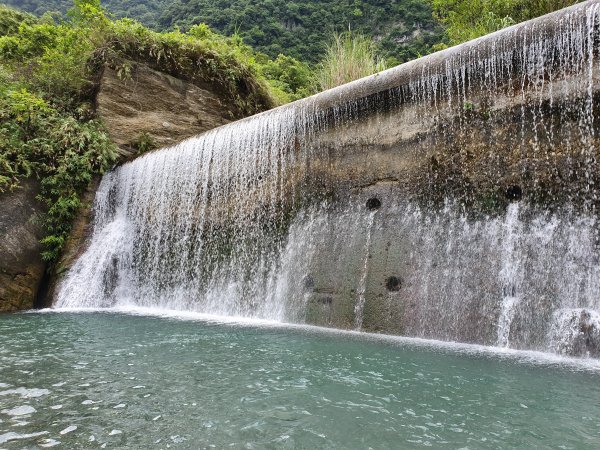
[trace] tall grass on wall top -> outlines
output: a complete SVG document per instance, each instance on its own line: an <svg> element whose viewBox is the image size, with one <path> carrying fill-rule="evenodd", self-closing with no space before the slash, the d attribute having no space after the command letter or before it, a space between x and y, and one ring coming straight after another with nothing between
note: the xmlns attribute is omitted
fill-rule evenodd
<svg viewBox="0 0 600 450"><path fill-rule="evenodd" d="M325 55L318 67L315 76L315 82L317 90L326 90L355 80L378 72L386 69L386 65L383 59L377 55L376 48L372 40L363 35L349 31L340 34L336 33L327 47Z"/></svg>

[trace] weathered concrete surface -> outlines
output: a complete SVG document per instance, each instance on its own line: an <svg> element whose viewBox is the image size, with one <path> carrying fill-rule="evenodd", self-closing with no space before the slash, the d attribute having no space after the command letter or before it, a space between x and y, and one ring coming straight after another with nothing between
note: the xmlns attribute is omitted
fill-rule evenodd
<svg viewBox="0 0 600 450"><path fill-rule="evenodd" d="M575 39L569 20L587 10L590 33L597 36L596 1L581 5L435 55L430 56L319 95L307 101L320 113L321 130L305 146L314 149L304 181L305 189L325 192L330 199L330 225L319 241L310 273L311 285L306 319L309 323L344 328L356 328L360 279L366 277L365 301L361 324L361 330L496 345L503 288L498 276L502 266L497 254L481 249L481 257L465 268L460 282L464 292L475 293L462 311L444 304L443 279L423 279L423 261L432 255L422 255L421 230L404 229L399 213L406 204L432 212L443 209L446 202L452 202L469 217L486 220L504 215L509 202L518 199L547 213L564 207L595 215L600 206L600 138L597 119L600 115L600 71L597 64L581 65L585 57L597 58L598 47L581 49L562 47L551 39L557 33ZM550 295L528 300L536 312L518 311L511 333L515 346L544 349L546 326L558 301ZM382 201L370 232L365 224L370 211L365 206L372 197ZM387 282L393 277L403 281L398 290L390 290ZM345 227L351 221L358 240ZM433 268L430 275L451 276ZM452 237L439 235L440 246ZM373 233L367 249L365 243L368 233ZM414 283L428 284L429 292ZM519 314L532 314L519 322ZM562 58L563 67L555 65Z"/></svg>
<svg viewBox="0 0 600 450"><path fill-rule="evenodd" d="M41 259L40 255L42 248L39 242L42 236L41 228L34 223L37 216L44 211L43 207L35 198L39 190L39 185L33 180L24 180L15 192L0 194L0 312L14 311L33 308L45 269L45 264Z"/></svg>
<svg viewBox="0 0 600 450"><path fill-rule="evenodd" d="M227 99L222 98L214 91L199 87L191 83L152 69L142 63L128 62L132 70L127 78L120 78L115 70L105 67L100 82L96 102L97 113L107 127L110 139L118 145L123 156L128 158L137 154L140 140L147 136L151 137L151 147L146 150L174 145L184 139L222 125L236 118L227 105Z"/></svg>
<svg viewBox="0 0 600 450"><path fill-rule="evenodd" d="M579 117L560 114L574 106L555 98L554 110L548 104L522 105L507 102L507 97L485 98L479 95L471 97L474 112L431 124L423 105L406 105L397 111L363 117L346 125L331 128L311 144L324 150L323 156L311 160L311 175L320 189L330 193L332 200L332 228L321 238L310 275L313 280L306 321L314 324L353 329L356 320L355 309L366 250L368 261L364 314L362 329L366 331L413 335L492 345L496 343L500 301L491 301L489 291L501 295L502 287L496 277L487 277L499 264L494 255L486 254L463 280L465 292L481 292L480 298L462 313L469 319L444 316L445 307L439 299L439 313L431 317L429 324L422 324L423 306L422 289L410 284L420 279L419 259L430 255L419 255L417 230L402 229L396 206L409 203L431 211L442 208L446 200L454 201L472 216L503 215L510 201L511 189L518 187L523 199L548 211L564 206L591 208L597 199L595 187L600 185L599 159L600 140L594 132L578 143L581 132ZM370 212L365 204L372 198L380 199L382 206L376 213L371 244L364 248L367 231L364 224ZM552 133L536 135L531 125L543 110L547 123L552 125ZM358 221L359 239L355 239L343 229L343 222ZM476 114L484 103L488 109L491 102L507 105L506 109L495 109L493 114ZM398 290L391 292L386 283L392 276L408 282ZM431 279L430 295L439 292L435 280ZM598 113L599 95L593 96L594 114ZM345 217L343 211L353 210L353 216ZM600 86L595 80L593 89L598 93Z"/></svg>

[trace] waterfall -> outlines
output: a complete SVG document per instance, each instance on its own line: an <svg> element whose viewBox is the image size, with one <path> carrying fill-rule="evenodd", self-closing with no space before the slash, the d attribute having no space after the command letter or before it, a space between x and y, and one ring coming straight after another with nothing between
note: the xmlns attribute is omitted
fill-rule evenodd
<svg viewBox="0 0 600 450"><path fill-rule="evenodd" d="M508 208L506 218L503 224L502 267L500 273L500 277L502 289L502 300L501 311L498 326L498 340L497 345L503 347L509 347L509 342L510 329L519 300L520 280L518 271L522 268L521 256L518 251L520 247L518 240L523 235L519 218L519 203L513 203Z"/></svg>
<svg viewBox="0 0 600 450"><path fill-rule="evenodd" d="M311 323L432 338L596 356L600 343L600 257L597 216L600 173L598 166L596 116L599 87L600 1L590 1L256 116L227 125L168 148L152 152L105 174L95 200L93 229L85 251L61 282L54 306L60 308L134 306L188 310L225 315ZM364 206L372 196L382 207L375 212Z"/></svg>
<svg viewBox="0 0 600 450"><path fill-rule="evenodd" d="M354 328L359 331L362 329L363 323L363 313L366 300L366 287L368 272L368 267L371 245L373 227L375 219L376 211L372 211L367 217L366 234L366 238L363 253L364 255L361 274L358 289L358 296L355 308L355 323Z"/></svg>

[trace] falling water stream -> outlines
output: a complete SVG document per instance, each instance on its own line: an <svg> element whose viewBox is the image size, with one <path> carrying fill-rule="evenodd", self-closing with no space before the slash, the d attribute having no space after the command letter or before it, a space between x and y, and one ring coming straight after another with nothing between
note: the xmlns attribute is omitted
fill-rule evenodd
<svg viewBox="0 0 600 450"><path fill-rule="evenodd" d="M497 345L501 347L509 347L509 340L510 330L519 300L519 291L520 287L518 271L522 268L522 263L518 259L520 256L518 252L519 246L517 241L522 235L519 219L519 203L514 203L509 206L503 225L503 232L502 267L500 274L500 278L502 287L502 299L501 310L498 325L498 340Z"/></svg>
<svg viewBox="0 0 600 450"><path fill-rule="evenodd" d="M376 211L372 211L367 215L366 238L363 253L364 255L360 280L358 286L358 296L355 308L355 322L354 329L360 331L363 327L363 315L366 298L366 293L369 261L373 228L375 220Z"/></svg>

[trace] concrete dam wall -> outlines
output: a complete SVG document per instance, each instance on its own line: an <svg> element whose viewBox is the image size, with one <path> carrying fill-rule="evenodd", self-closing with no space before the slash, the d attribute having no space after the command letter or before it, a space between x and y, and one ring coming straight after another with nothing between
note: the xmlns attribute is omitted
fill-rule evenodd
<svg viewBox="0 0 600 450"><path fill-rule="evenodd" d="M593 356L600 354L600 255L598 232L598 120L600 61L600 1L589 1L271 111L218 128L169 148L150 153L106 175L96 196L94 230L87 249L62 282L54 307L150 307L259 318L420 337Z"/></svg>

